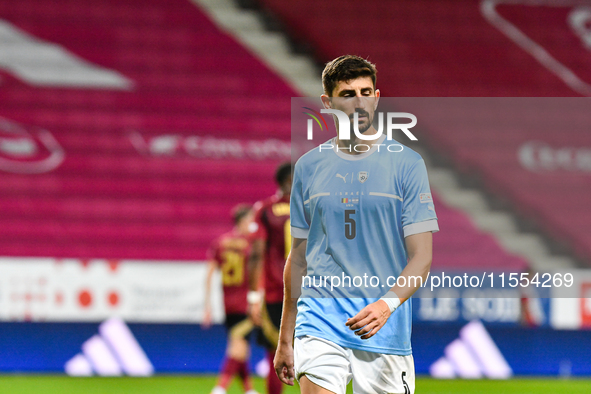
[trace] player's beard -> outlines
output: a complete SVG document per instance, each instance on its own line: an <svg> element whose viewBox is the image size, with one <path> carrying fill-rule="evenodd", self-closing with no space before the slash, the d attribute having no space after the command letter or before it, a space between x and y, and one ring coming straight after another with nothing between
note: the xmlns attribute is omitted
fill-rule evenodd
<svg viewBox="0 0 591 394"><path fill-rule="evenodd" d="M358 129L361 134L365 133L372 125L373 119L374 118L371 118L369 113L365 111L357 111L355 112L359 114L358 117L365 116L366 120L362 123L360 120ZM351 123L351 130L355 130L355 121L354 117L355 113L354 113L350 115L349 116Z"/></svg>

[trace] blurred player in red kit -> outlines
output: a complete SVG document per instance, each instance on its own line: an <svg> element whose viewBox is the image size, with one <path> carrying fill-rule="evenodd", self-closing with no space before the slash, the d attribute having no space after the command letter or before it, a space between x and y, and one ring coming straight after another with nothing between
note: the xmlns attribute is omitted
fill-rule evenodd
<svg viewBox="0 0 591 394"><path fill-rule="evenodd" d="M212 390L212 394L224 394L235 374L240 376L246 394L257 394L253 388L248 369L249 346L248 339L254 328L254 324L247 314L247 296L249 288L249 264L250 251L249 232L248 228L251 221L251 206L240 204L233 209L234 228L229 232L221 236L213 242L208 252L209 268L206 285L205 315L203 324L207 329L211 324L211 304L210 300L212 276L215 270L219 268L221 270L226 318L225 324L228 332L228 344L224 363L217 386Z"/></svg>
<svg viewBox="0 0 591 394"><path fill-rule="evenodd" d="M287 256L291 248L291 241L289 213L292 176L292 163L283 163L276 169L275 180L279 188L276 194L256 203L254 207L254 218L250 229L253 235L252 250L252 265L255 271L253 276L261 278L258 282L251 282L251 290L248 297L251 318L260 327L263 334L262 342L268 350L268 359L271 365L278 342L279 329L282 310L283 290L283 272ZM271 370L267 378L267 390L269 394L278 394L282 392L282 383Z"/></svg>

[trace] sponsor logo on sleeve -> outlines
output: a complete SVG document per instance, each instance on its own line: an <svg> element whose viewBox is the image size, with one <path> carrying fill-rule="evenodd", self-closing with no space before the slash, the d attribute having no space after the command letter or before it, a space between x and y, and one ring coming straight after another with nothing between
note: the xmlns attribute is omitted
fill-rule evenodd
<svg viewBox="0 0 591 394"><path fill-rule="evenodd" d="M420 199L420 203L431 203L433 202L432 198L431 193L420 193L419 197Z"/></svg>

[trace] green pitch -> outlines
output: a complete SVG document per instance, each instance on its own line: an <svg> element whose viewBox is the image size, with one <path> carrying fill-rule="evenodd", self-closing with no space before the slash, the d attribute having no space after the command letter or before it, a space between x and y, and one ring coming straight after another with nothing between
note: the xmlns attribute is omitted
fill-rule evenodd
<svg viewBox="0 0 591 394"><path fill-rule="evenodd" d="M58 376L6 375L0 377L0 393L21 394L124 394L208 394L216 381L216 377L204 376L162 376L150 378L73 378ZM435 380L427 378L418 378L416 394L456 394L460 393L473 394L514 394L545 394L550 393L587 394L591 392L591 380L576 379L572 380L544 379L514 379L506 381L477 380L473 381L451 380ZM242 394L239 384L235 381L227 394ZM264 382L260 379L255 379L255 387L260 393L264 394ZM286 387L285 394L299 393L298 387Z"/></svg>

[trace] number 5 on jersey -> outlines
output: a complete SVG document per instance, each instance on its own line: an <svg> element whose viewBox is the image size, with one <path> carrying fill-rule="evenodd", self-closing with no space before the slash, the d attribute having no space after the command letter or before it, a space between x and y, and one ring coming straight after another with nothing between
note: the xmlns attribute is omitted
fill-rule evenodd
<svg viewBox="0 0 591 394"><path fill-rule="evenodd" d="M356 211L354 210L345 210L344 223L345 237L350 240L354 239L356 235L356 224L355 219L351 216L355 215Z"/></svg>

